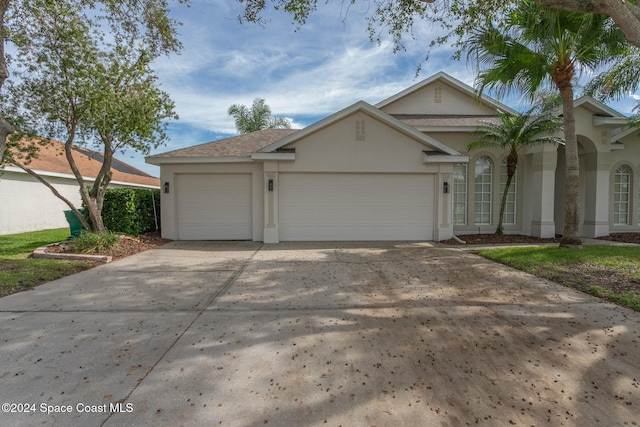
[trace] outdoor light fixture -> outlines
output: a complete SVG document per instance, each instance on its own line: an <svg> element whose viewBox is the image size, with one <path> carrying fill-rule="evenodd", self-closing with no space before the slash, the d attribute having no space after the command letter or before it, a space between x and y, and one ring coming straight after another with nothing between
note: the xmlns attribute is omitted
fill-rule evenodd
<svg viewBox="0 0 640 427"><path fill-rule="evenodd" d="M163 185L163 192L165 193L169 193L170 191L170 186L169 182L165 182Z"/></svg>
<svg viewBox="0 0 640 427"><path fill-rule="evenodd" d="M271 192L273 191L274 181L273 179L269 179L268 182L268 191Z"/></svg>
<svg viewBox="0 0 640 427"><path fill-rule="evenodd" d="M443 181L443 193L447 194L448 192L449 194L449 184L446 180L444 183Z"/></svg>

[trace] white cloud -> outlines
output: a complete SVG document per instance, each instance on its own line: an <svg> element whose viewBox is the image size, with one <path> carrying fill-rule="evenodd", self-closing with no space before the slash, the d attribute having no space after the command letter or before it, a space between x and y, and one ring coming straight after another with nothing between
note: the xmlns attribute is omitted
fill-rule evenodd
<svg viewBox="0 0 640 427"><path fill-rule="evenodd" d="M440 45L429 50L429 42L443 32L429 23L415 23L413 34L405 39L405 50L393 53L393 44L381 30L382 45L371 42L366 27L366 9L360 10L353 6L345 10L321 5L305 25L297 30L286 13L270 11L266 15L268 21L264 27L253 24L239 24L236 18L244 6L237 1L209 0L191 0L191 8L176 6L177 19L184 21L181 31L184 48L180 55L159 59L155 64L162 87L173 97L180 118L179 130L170 133L174 139L163 151L204 142L213 136L236 134L232 118L227 115L228 106L238 103L250 106L255 97L264 98L274 114L290 118L295 128L304 127L361 99L373 104L394 94L439 71L443 71L472 86L476 77L464 61L452 61L454 48ZM630 111L633 106L628 103L623 108ZM422 71L416 78L416 71L420 65ZM637 101L640 95L633 94Z"/></svg>

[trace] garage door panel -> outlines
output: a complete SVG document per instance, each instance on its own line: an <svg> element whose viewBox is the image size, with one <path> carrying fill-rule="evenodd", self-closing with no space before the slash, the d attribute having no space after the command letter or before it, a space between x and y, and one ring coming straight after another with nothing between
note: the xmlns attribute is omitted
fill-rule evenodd
<svg viewBox="0 0 640 427"><path fill-rule="evenodd" d="M252 238L251 174L185 174L177 176L178 222L178 238L184 240L244 240Z"/></svg>
<svg viewBox="0 0 640 427"><path fill-rule="evenodd" d="M280 240L429 240L433 238L433 176L413 174L280 174Z"/></svg>

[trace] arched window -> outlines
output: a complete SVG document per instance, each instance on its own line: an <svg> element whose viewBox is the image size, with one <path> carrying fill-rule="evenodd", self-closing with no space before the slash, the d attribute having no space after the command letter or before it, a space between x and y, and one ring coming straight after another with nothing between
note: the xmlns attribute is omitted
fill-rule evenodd
<svg viewBox="0 0 640 427"><path fill-rule="evenodd" d="M491 224L492 198L492 161L488 157L484 156L478 158L475 163L475 205L474 203L475 211L474 223L480 225Z"/></svg>
<svg viewBox="0 0 640 427"><path fill-rule="evenodd" d="M517 169L511 181L505 205L503 220L503 224L516 224L516 199L517 177ZM508 176L507 173L507 159L504 158L501 163L500 174L500 198L502 198L507 181Z"/></svg>
<svg viewBox="0 0 640 427"><path fill-rule="evenodd" d="M453 224L458 225L466 225L467 221L467 163L454 164L453 175Z"/></svg>
<svg viewBox="0 0 640 427"><path fill-rule="evenodd" d="M613 202L613 223L616 225L628 225L630 220L630 208L631 172L628 166L623 165L617 168L614 175Z"/></svg>

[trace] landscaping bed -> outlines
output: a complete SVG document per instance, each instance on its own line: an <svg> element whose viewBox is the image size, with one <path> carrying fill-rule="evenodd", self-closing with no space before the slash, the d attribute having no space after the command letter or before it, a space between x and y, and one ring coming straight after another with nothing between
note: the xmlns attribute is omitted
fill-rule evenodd
<svg viewBox="0 0 640 427"><path fill-rule="evenodd" d="M69 248L69 244L61 244L69 235L68 228L48 230L0 236L0 297L30 289L37 285L92 268L100 264L91 260L34 259L31 253L44 245L52 253L65 253ZM110 248L100 251L99 255L105 255L118 259L149 249L168 242L155 233L151 233L136 237L120 236L117 244Z"/></svg>
<svg viewBox="0 0 640 427"><path fill-rule="evenodd" d="M560 238L542 238L517 234L509 234L497 235L493 234L474 234L462 235L456 236L466 243L461 243L454 239L450 239L439 242L440 244L455 245L483 245L506 244L533 244L556 243L560 242Z"/></svg>
<svg viewBox="0 0 640 427"><path fill-rule="evenodd" d="M158 233L148 233L135 237L123 235L119 236L119 241L111 247L97 252L92 253L111 257L114 261L155 247L169 242L169 240L161 238ZM73 253L73 244L67 241L49 245L45 250L46 253Z"/></svg>

